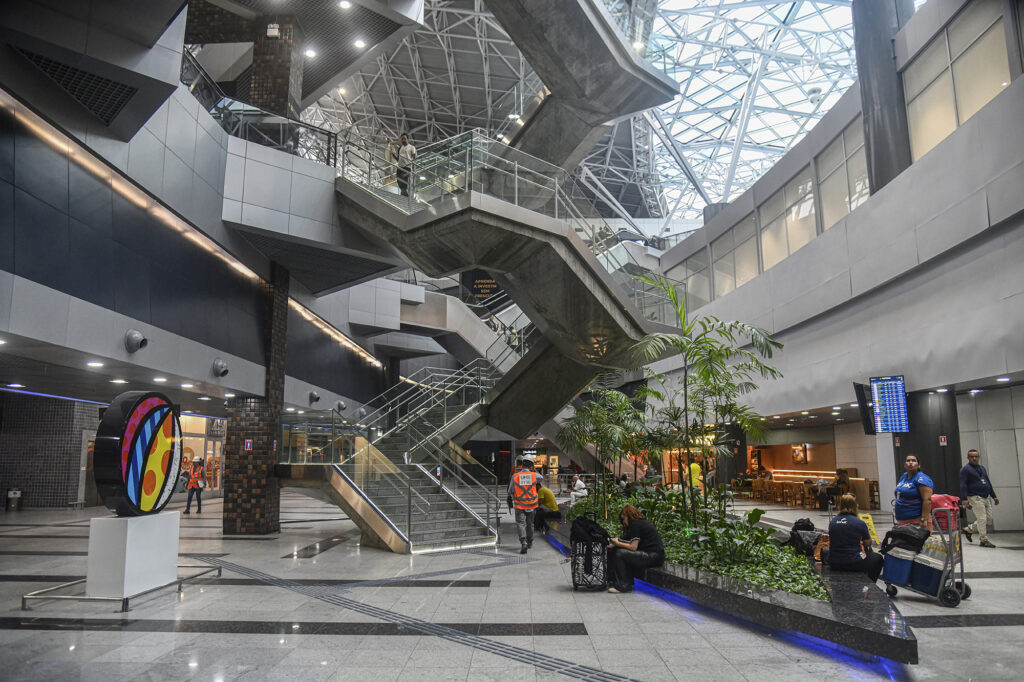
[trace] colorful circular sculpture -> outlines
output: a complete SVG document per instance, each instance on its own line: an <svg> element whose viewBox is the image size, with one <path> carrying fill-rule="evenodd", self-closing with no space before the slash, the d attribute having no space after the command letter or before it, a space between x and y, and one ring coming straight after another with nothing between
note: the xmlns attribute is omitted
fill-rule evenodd
<svg viewBox="0 0 1024 682"><path fill-rule="evenodd" d="M180 469L182 450L181 428L177 414L167 397L159 393L142 391L128 391L115 398L105 412L97 431L94 449L94 473L98 491L106 506L121 516L136 516L158 513L169 501Z"/></svg>

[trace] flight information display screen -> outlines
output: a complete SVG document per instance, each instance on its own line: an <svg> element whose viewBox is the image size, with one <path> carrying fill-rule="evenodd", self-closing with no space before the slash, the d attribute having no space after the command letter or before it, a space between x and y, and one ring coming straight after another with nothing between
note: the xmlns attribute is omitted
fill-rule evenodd
<svg viewBox="0 0 1024 682"><path fill-rule="evenodd" d="M909 423L907 409L904 376L871 377L870 381L873 407L874 425L877 433L902 433L909 432Z"/></svg>

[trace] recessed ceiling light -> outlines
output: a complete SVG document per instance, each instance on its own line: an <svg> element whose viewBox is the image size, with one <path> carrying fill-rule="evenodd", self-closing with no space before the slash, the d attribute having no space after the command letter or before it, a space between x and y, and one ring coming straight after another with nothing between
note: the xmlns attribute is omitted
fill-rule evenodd
<svg viewBox="0 0 1024 682"><path fill-rule="evenodd" d="M779 419L780 417L779 415L775 415L771 417L774 419Z"/></svg>
<svg viewBox="0 0 1024 682"><path fill-rule="evenodd" d="M633 45L634 49L638 50L642 50L644 47L644 43L641 41L637 41L633 43Z"/></svg>
<svg viewBox="0 0 1024 682"><path fill-rule="evenodd" d="M317 52L314 49L310 48L305 50L304 55L308 58L314 58L317 56Z"/></svg>
<svg viewBox="0 0 1024 682"><path fill-rule="evenodd" d="M304 414L304 410L298 410L297 413L300 414Z"/></svg>
<svg viewBox="0 0 1024 682"><path fill-rule="evenodd" d="M848 405L850 406L848 407L856 407L859 405L856 403L852 403Z"/></svg>
<svg viewBox="0 0 1024 682"><path fill-rule="evenodd" d="M976 394L981 392L981 389L972 389L971 391L970 389L970 394Z"/></svg>
<svg viewBox="0 0 1024 682"><path fill-rule="evenodd" d="M98 361L90 361L86 363L88 367L97 368L103 367L105 363Z"/></svg>
<svg viewBox="0 0 1024 682"><path fill-rule="evenodd" d="M6 342L5 340L1 339L0 340L0 345L4 345Z"/></svg>
<svg viewBox="0 0 1024 682"><path fill-rule="evenodd" d="M801 414L803 415L807 415L810 413L807 411L802 411Z"/></svg>
<svg viewBox="0 0 1024 682"><path fill-rule="evenodd" d="M948 391L948 388L939 388L935 390L939 393L944 393Z"/></svg>
<svg viewBox="0 0 1024 682"><path fill-rule="evenodd" d="M510 113L509 115L508 113L508 118L513 120L518 118L518 114L514 113Z"/></svg>
<svg viewBox="0 0 1024 682"><path fill-rule="evenodd" d="M287 410L285 411L290 412L294 412L295 410L295 408L291 407L289 407L285 409Z"/></svg>
<svg viewBox="0 0 1024 682"><path fill-rule="evenodd" d="M841 406L834 406L833 405L832 410L837 411L841 410Z"/></svg>
<svg viewBox="0 0 1024 682"><path fill-rule="evenodd" d="M236 394L234 393L225 393L225 398L232 398L236 396Z"/></svg>
<svg viewBox="0 0 1024 682"><path fill-rule="evenodd" d="M117 378L118 379L114 379L110 380L110 383L119 384L125 384L128 382L127 381L123 379Z"/></svg>
<svg viewBox="0 0 1024 682"><path fill-rule="evenodd" d="M9 383L7 386L10 388L23 388L26 386L25 385L18 383Z"/></svg>
<svg viewBox="0 0 1024 682"><path fill-rule="evenodd" d="M200 396L198 399L198 400L209 401L211 398L207 396Z"/></svg>
<svg viewBox="0 0 1024 682"><path fill-rule="evenodd" d="M997 382L1008 382L1012 380L1008 377L999 377L1001 378L997 378Z"/></svg>
<svg viewBox="0 0 1024 682"><path fill-rule="evenodd" d="M345 88L339 88L338 91L339 94L342 95L346 94L346 92Z"/></svg>
<svg viewBox="0 0 1024 682"><path fill-rule="evenodd" d="M354 41L354 46L357 48L361 49L365 47L366 43L362 39L358 39Z"/></svg>
<svg viewBox="0 0 1024 682"><path fill-rule="evenodd" d="M831 415L833 416L837 416L841 413L837 412L832 412Z"/></svg>
<svg viewBox="0 0 1024 682"><path fill-rule="evenodd" d="M350 1L348 0L341 0L339 3L340 8L345 9L350 9L352 5Z"/></svg>
<svg viewBox="0 0 1024 682"><path fill-rule="evenodd" d="M191 383L183 383L179 386L184 389L193 388L195 384Z"/></svg>
<svg viewBox="0 0 1024 682"><path fill-rule="evenodd" d="M153 378L153 382L158 383L163 383L167 381L168 380L164 377L159 377L159 376Z"/></svg>

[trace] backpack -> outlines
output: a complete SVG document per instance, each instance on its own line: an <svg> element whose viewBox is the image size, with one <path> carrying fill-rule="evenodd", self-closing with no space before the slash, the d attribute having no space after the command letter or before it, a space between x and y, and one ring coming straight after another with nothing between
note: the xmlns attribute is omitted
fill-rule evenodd
<svg viewBox="0 0 1024 682"><path fill-rule="evenodd" d="M570 533L570 540L573 545L577 543L600 543L606 545L610 543L610 534L596 520L593 514L587 513L578 517L573 521Z"/></svg>
<svg viewBox="0 0 1024 682"><path fill-rule="evenodd" d="M920 552L930 533L925 527L911 524L895 527L886 533L881 544L880 552L884 554L890 550L896 548L908 550L916 554Z"/></svg>
<svg viewBox="0 0 1024 682"><path fill-rule="evenodd" d="M810 530L793 531L791 535L792 539L791 544L795 550L809 557L815 555L815 549L822 537L827 537L826 531Z"/></svg>
<svg viewBox="0 0 1024 682"><path fill-rule="evenodd" d="M802 518L795 521L791 529L791 532L802 531L814 531L815 527L809 518Z"/></svg>

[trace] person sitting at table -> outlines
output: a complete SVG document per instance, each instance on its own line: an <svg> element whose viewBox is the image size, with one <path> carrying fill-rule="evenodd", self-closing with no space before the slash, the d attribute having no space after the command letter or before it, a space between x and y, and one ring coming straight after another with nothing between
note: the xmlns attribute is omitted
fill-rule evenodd
<svg viewBox="0 0 1024 682"><path fill-rule="evenodd" d="M773 475L771 471L766 468L762 465L761 465L758 471L758 477L771 481L773 480Z"/></svg>
<svg viewBox="0 0 1024 682"><path fill-rule="evenodd" d="M838 514L829 523L829 543L828 564L834 571L865 572L871 581L877 581L882 571L884 561L882 556L871 551L871 538L866 523L857 517L858 508L856 496L849 494L845 494L841 497Z"/></svg>

